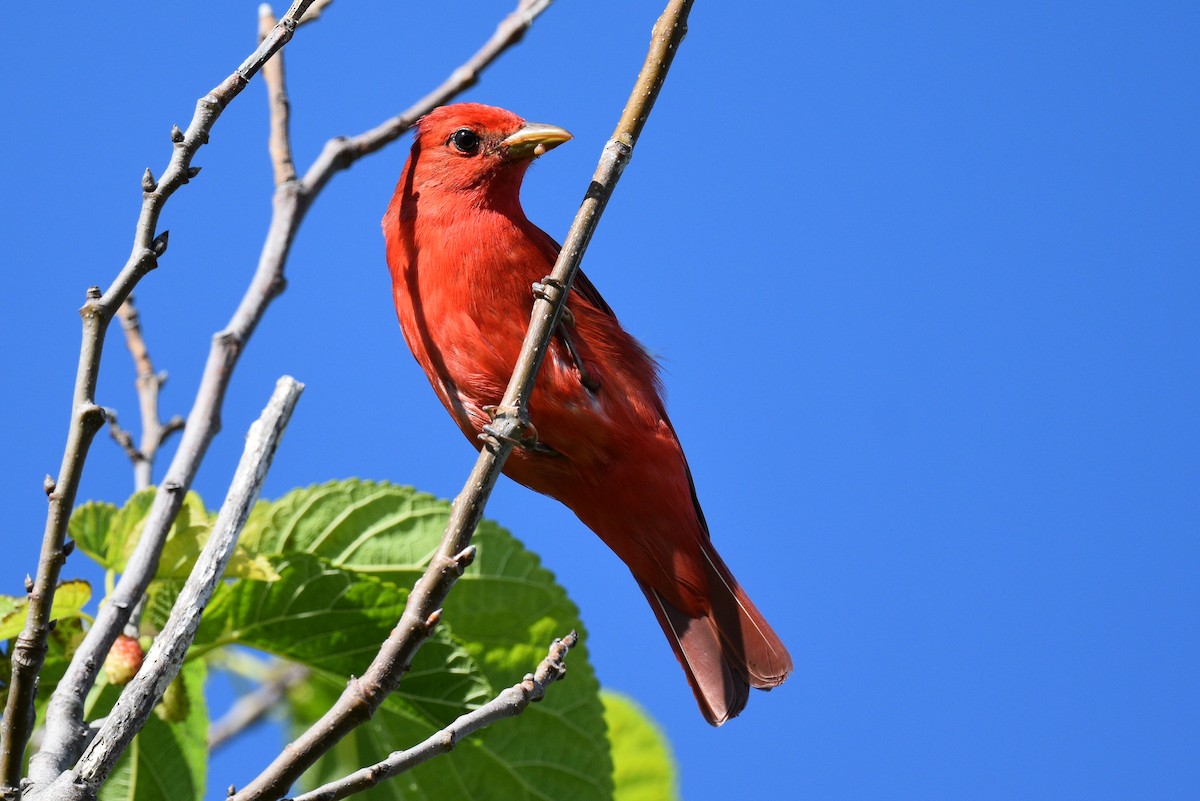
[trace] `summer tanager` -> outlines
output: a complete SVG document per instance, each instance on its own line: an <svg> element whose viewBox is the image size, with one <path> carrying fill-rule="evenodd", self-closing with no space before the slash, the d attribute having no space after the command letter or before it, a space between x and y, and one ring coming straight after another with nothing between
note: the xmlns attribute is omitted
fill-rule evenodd
<svg viewBox="0 0 1200 801"><path fill-rule="evenodd" d="M793 666L786 648L747 596L713 546L682 450L661 400L656 365L641 345L620 326L613 312L584 274L578 273L529 402L530 442L512 452L503 472L521 484L565 503L631 570L682 665L706 721L718 726L744 709L750 687L769 689L784 681ZM410 155L382 223L398 318L407 344L450 414L474 446L504 393L526 333L534 297L531 286L551 273L560 245L526 218L518 199L521 182L533 158L571 138L561 127L527 123L512 112L484 105L464 103L439 108L420 120Z"/></svg>

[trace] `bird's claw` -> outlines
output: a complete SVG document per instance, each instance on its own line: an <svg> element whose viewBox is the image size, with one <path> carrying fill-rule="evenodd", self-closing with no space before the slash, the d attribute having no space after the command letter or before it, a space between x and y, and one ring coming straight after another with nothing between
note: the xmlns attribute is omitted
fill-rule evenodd
<svg viewBox="0 0 1200 801"><path fill-rule="evenodd" d="M561 281L550 276L545 276L539 281L535 281L532 285L532 290L535 297L552 303L556 302L559 295L565 291L565 284Z"/></svg>
<svg viewBox="0 0 1200 801"><path fill-rule="evenodd" d="M547 276L539 281L532 282L532 290L535 297L552 303L556 302L557 298L565 289L565 284L551 276ZM573 313L564 302L561 308L560 322L573 327L575 323L575 318Z"/></svg>
<svg viewBox="0 0 1200 801"><path fill-rule="evenodd" d="M552 450L538 441L538 432L527 416L514 407L494 405L486 405L481 408L491 421L483 426L478 438L497 448L502 441L522 449L537 452L552 452Z"/></svg>

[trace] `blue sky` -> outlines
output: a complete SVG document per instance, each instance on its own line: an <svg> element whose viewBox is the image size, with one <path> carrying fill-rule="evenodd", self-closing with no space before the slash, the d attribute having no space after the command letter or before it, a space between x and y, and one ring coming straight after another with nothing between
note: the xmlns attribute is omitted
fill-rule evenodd
<svg viewBox="0 0 1200 801"><path fill-rule="evenodd" d="M706 727L643 599L621 566L564 508L505 482L488 511L537 550L581 606L600 680L637 698L665 728L679 760L684 798L1186 798L1200 785L1200 423L1200 7L1193 3L771 3L746 5L699 2L667 85L583 264L625 325L662 359L673 420L687 451L714 540L797 658L795 677L720 731ZM197 12L177 3L122 2L95 10L26 3L7 14L0 42L6 113L0 132L7 310L0 318L3 351L5 560L0 592L15 593L35 562L44 519L43 474L58 472L78 345L78 307L88 284L108 284L127 255L146 165L159 174L169 154L168 130L253 47L256 3L219 1ZM241 450L242 436L282 372L308 384L265 494L341 476L392 480L451 497L461 486L473 457L405 349L392 310L378 224L409 146L405 140L333 179L304 224L288 269L288 287L254 335L229 392L224 428L196 484L215 507ZM197 162L205 172L169 202L170 253L136 291L153 357L169 374L163 414L187 413L212 333L227 321L256 261L271 206L264 91L258 82L229 108ZM529 217L561 239L642 61L657 4L558 2L467 96L568 128L577 137L531 169L523 196ZM307 167L329 136L358 133L413 102L475 50L511 4L341 3L287 49L297 163ZM98 438L79 498L124 499L132 476L118 448ZM117 335L106 351L98 399L135 421L132 367ZM214 765L212 788L243 783L273 744L268 731Z"/></svg>

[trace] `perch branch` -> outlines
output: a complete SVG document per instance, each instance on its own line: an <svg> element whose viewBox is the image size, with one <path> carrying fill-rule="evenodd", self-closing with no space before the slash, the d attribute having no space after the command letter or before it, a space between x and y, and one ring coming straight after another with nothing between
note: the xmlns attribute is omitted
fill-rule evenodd
<svg viewBox="0 0 1200 801"><path fill-rule="evenodd" d="M127 685L74 769L67 771L39 793L39 799L79 801L95 799L98 790L179 671L199 625L202 613L220 582L252 506L257 500L277 447L304 386L287 376L280 379L263 413L250 428L242 456L210 536L184 586L161 633L154 642L139 671Z"/></svg>
<svg viewBox="0 0 1200 801"><path fill-rule="evenodd" d="M291 801L335 801L369 789L387 779L405 772L432 758L449 752L463 738L500 720L520 715L530 703L542 700L549 685L565 676L566 670L564 662L567 653L577 643L578 637L573 630L567 637L555 641L533 675L528 675L520 682L505 690L483 706L459 717L446 727L412 748L394 752L382 761L296 797Z"/></svg>
<svg viewBox="0 0 1200 801"><path fill-rule="evenodd" d="M657 97L675 53L686 32L686 19L693 0L672 0L654 26L649 51L612 138L607 144L547 284L560 287L535 301L530 325L517 365L500 407L505 410L496 420L497 438L481 451L462 491L454 502L447 528L436 554L410 594L402 618L361 678L352 681L332 708L285 749L267 769L242 790L231 797L231 801L263 801L282 797L298 776L345 735L369 717L395 687L439 619L441 604L475 553L470 541L491 491L523 425L529 394L584 252Z"/></svg>
<svg viewBox="0 0 1200 801"><path fill-rule="evenodd" d="M296 0L274 30L234 72L199 100L187 131L172 129L173 154L163 176L156 182L148 169L143 179L143 205L136 225L133 252L115 280L103 296L97 287L90 288L82 311L83 335L74 395L72 420L58 481L53 483L42 550L26 626L13 649L13 676L0 734L0 794L21 795L16 784L32 724L36 677L44 661L52 596L65 555L63 547L67 524L90 443L105 417L94 398L102 347L107 326L139 280L157 264L167 247L167 233L154 235L165 200L199 172L191 163L196 152L207 142L216 120L270 57L290 40L297 21L313 0ZM148 523L115 594L102 609L53 696L47 714L47 730L42 750L31 761L31 778L35 783L53 779L74 759L87 729L82 725L82 705L106 654L154 572L169 523L161 525L165 507L182 503L181 483L173 490L168 480L156 498L158 531Z"/></svg>

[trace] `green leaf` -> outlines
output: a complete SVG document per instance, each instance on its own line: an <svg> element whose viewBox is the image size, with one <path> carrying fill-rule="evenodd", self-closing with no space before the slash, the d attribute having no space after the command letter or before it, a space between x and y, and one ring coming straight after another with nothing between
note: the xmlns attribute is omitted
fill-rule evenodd
<svg viewBox="0 0 1200 801"><path fill-rule="evenodd" d="M675 767L668 742L648 714L627 697L611 691L602 691L601 696L604 706L614 766L615 801L671 801L678 798Z"/></svg>
<svg viewBox="0 0 1200 801"><path fill-rule="evenodd" d="M75 509L69 522L69 531L81 549L107 569L122 572L140 537L156 491L151 488L135 493L120 510L107 503L90 502ZM155 576L157 580L184 579L188 576L211 533L215 517L207 511L199 495L188 492L165 542ZM272 581L278 578L267 559L252 553L239 543L230 559L224 574L228 578L247 578L263 581Z"/></svg>
<svg viewBox="0 0 1200 801"><path fill-rule="evenodd" d="M372 791L386 798L415 782L428 797L453 791L450 797L610 799L612 770L598 685L582 644L569 655L569 678L550 689L544 702L529 707L519 719L504 721L476 735L428 768L418 768L405 778ZM411 586L422 573L437 548L449 514L449 504L408 487L352 480L296 490L278 501L254 509L245 539L261 552L311 552L333 565L380 578L399 586ZM479 555L445 602L444 618L495 692L514 684L540 662L553 639L582 628L577 609L534 554L496 524L484 520L473 538ZM358 768L429 736L437 726L420 723L397 702L388 701L373 730L360 732L314 769L313 783L334 778L349 763ZM443 786L441 776L453 777L452 784Z"/></svg>
<svg viewBox="0 0 1200 801"><path fill-rule="evenodd" d="M75 579L61 582L56 589L50 612L50 621L78 617L91 597L90 583L81 579ZM5 640L17 636L25 626L28 610L28 598L18 598L11 596L0 596L0 640Z"/></svg>
<svg viewBox="0 0 1200 801"><path fill-rule="evenodd" d="M118 762L108 781L100 789L98 801L204 801L206 779L208 715L204 695L205 665L201 659L186 662L175 682L182 683L186 712L179 722L168 722L160 713L151 715L126 752ZM108 687L102 691L102 700L108 707L114 702L120 688Z"/></svg>
<svg viewBox="0 0 1200 801"><path fill-rule="evenodd" d="M156 575L157 579L186 579L191 572L212 531L215 516L209 514L197 494L189 492L164 546ZM259 555L253 555L240 543L235 549L224 571L225 578L246 578L259 581L274 581L279 578L267 558Z"/></svg>
<svg viewBox="0 0 1200 801"><path fill-rule="evenodd" d="M200 653L219 645L239 644L254 647L323 671L343 683L351 675L361 675L401 616L408 592L387 582L328 565L317 557L299 553L279 558L274 566L281 579L272 583L239 581L220 587L206 611L193 646ZM430 720L443 723L491 697L491 689L478 666L452 637L449 628L441 625L414 660L410 670L396 695L408 701Z"/></svg>
<svg viewBox="0 0 1200 801"><path fill-rule="evenodd" d="M104 548L99 561L108 569L118 572L122 571L142 532L144 520L149 511L156 493L156 488L148 488L135 493L113 517L104 544Z"/></svg>
<svg viewBox="0 0 1200 801"><path fill-rule="evenodd" d="M519 718L503 720L456 743L454 750L396 777L390 778L362 794L364 801L428 799L503 799L507 801L546 801L550 799L611 799L611 775L589 773L565 757L552 739L555 729L526 716L539 707L533 704ZM367 725L357 727L301 779L305 787L316 787L381 760L394 750L401 750L421 742L436 731L404 705L389 697ZM337 698L340 687L320 677L291 694L293 735L297 735L320 716ZM607 744L602 738L597 744L607 751ZM549 694L565 685L557 683Z"/></svg>
<svg viewBox="0 0 1200 801"><path fill-rule="evenodd" d="M107 569L112 567L107 562L109 532L112 527L112 522L118 511L112 503L92 501L75 508L68 522L68 533L80 550L98 562Z"/></svg>
<svg viewBox="0 0 1200 801"><path fill-rule="evenodd" d="M7 618L11 613L19 608L27 599L14 596L0 595L0 620Z"/></svg>

